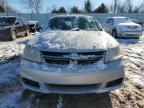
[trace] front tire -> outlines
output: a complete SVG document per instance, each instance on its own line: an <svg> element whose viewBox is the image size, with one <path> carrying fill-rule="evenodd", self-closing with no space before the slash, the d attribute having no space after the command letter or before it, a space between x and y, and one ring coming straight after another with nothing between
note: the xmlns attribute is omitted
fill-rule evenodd
<svg viewBox="0 0 144 108"><path fill-rule="evenodd" d="M114 30L112 32L112 36L116 38L118 37L117 32L118 31Z"/></svg>

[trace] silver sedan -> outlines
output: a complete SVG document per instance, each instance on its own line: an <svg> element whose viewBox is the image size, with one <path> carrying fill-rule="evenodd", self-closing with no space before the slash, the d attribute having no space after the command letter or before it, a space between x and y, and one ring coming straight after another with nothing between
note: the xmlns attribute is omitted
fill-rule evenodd
<svg viewBox="0 0 144 108"><path fill-rule="evenodd" d="M28 89L31 90L43 93L61 93L70 94L93 93L97 93L108 92L119 88L122 86L124 79L124 65L118 42L111 36L104 31L103 30L100 25L95 18L88 16L77 16L71 15L67 16L66 15L62 16L57 16L50 19L47 27L47 30L42 33L34 38L30 42L26 47L24 51L23 58L21 65L21 70L22 70L21 74L23 86Z"/></svg>

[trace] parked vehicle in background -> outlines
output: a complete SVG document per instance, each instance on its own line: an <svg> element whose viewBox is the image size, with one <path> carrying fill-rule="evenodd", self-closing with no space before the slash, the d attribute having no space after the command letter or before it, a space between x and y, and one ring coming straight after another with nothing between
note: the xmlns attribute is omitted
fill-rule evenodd
<svg viewBox="0 0 144 108"><path fill-rule="evenodd" d="M132 21L136 23L141 25L143 28L144 24L142 21L139 21L135 19L131 19Z"/></svg>
<svg viewBox="0 0 144 108"><path fill-rule="evenodd" d="M33 33L37 32L38 31L39 32L42 28L38 21L28 21L29 31Z"/></svg>
<svg viewBox="0 0 144 108"><path fill-rule="evenodd" d="M4 41L9 40L14 40L18 37L16 36L27 36L29 33L28 27L25 20L23 19L25 18L13 16L3 16L1 17L0 18L0 40Z"/></svg>
<svg viewBox="0 0 144 108"><path fill-rule="evenodd" d="M118 42L114 38L104 31L101 26L96 19L90 16L76 15L64 15L62 16L56 16L50 19L45 29L47 28L47 30L39 35L35 36L25 48L24 50L23 57L21 65L21 74L23 86L28 89L44 93L62 93L70 94L93 93L97 93L108 92L119 88L122 86L124 78L124 65L122 59Z"/></svg>
<svg viewBox="0 0 144 108"><path fill-rule="evenodd" d="M140 37L142 34L142 27L141 25L134 22L128 18L126 17L109 17L107 18L106 18L103 24L104 30L111 34L113 35L111 36L118 37Z"/></svg>

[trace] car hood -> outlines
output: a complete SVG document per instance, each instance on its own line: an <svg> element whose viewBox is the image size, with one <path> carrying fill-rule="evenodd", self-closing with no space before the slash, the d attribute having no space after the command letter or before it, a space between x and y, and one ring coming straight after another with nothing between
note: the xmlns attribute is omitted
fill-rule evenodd
<svg viewBox="0 0 144 108"><path fill-rule="evenodd" d="M139 24L132 22L126 22L124 23L120 23L117 25L124 26L141 26Z"/></svg>
<svg viewBox="0 0 144 108"><path fill-rule="evenodd" d="M105 50L111 48L116 47L118 46L118 42L112 37L110 35L103 31L50 31L42 33L41 34L37 36L33 39L31 40L29 44L41 50L45 50L62 51L69 51L92 50Z"/></svg>

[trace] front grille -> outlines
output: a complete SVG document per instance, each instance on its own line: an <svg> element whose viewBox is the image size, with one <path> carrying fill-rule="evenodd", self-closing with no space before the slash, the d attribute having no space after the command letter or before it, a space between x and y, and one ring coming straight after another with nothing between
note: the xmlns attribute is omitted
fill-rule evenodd
<svg viewBox="0 0 144 108"><path fill-rule="evenodd" d="M68 90L68 89L72 90L85 89L93 89L91 88L96 89L100 88L101 84L99 82L98 84L94 84L84 85L64 85L50 84L46 84L46 87L56 89L63 89Z"/></svg>
<svg viewBox="0 0 144 108"><path fill-rule="evenodd" d="M136 29L138 27L136 26L127 26L127 28L132 29Z"/></svg>
<svg viewBox="0 0 144 108"><path fill-rule="evenodd" d="M42 55L45 61L50 64L60 64L65 65L74 64L81 65L92 64L96 63L102 59L104 54L104 51L90 52L80 52L76 53L64 52L54 52L42 51Z"/></svg>

